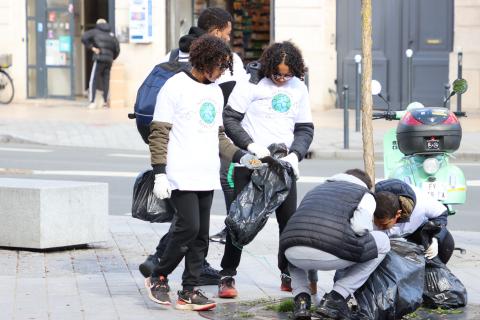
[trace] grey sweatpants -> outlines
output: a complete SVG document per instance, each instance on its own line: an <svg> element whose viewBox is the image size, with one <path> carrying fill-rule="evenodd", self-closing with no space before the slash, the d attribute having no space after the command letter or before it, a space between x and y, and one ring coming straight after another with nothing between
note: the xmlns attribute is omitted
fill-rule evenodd
<svg viewBox="0 0 480 320"><path fill-rule="evenodd" d="M285 255L289 263L289 270L292 281L292 287L294 296L303 292L308 293L310 292L307 274L307 270L320 270L324 271L337 270L336 279L333 289L345 298L354 293L368 278L381 262L390 250L390 242L388 237L383 231L372 231L371 233L376 243L378 252L378 257L362 263L358 263L341 259L333 255L323 251L309 247L299 246L290 247L285 251Z"/></svg>

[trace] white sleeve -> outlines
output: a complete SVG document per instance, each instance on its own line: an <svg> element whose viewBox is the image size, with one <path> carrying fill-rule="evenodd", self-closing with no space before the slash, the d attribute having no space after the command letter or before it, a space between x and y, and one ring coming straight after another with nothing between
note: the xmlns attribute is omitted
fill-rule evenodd
<svg viewBox="0 0 480 320"><path fill-rule="evenodd" d="M253 86L250 82L242 81L244 82L237 83L234 88L230 96L227 104L233 109L238 112L242 113L246 113L249 106L253 99L253 90L254 90Z"/></svg>
<svg viewBox="0 0 480 320"><path fill-rule="evenodd" d="M416 206L415 210L421 210L424 214L425 217L429 220L438 217L446 211L446 207L440 202L435 199L422 190L417 188L414 189L417 199L416 204L417 202L418 209Z"/></svg>
<svg viewBox="0 0 480 320"><path fill-rule="evenodd" d="M374 198L372 194L366 193L361 200L356 209L350 221L351 226L354 232L358 235L362 235L369 231L373 231L373 214L376 208L376 203Z"/></svg>
<svg viewBox="0 0 480 320"><path fill-rule="evenodd" d="M174 94L176 93L175 87L173 82L169 79L164 85L158 93L152 121L164 122L172 124L173 123L173 119L175 107L175 103L178 99L178 95Z"/></svg>
<svg viewBox="0 0 480 320"><path fill-rule="evenodd" d="M233 76L235 81L239 82L248 81L249 77L245 69L243 62L239 56L235 53L233 53Z"/></svg>
<svg viewBox="0 0 480 320"><path fill-rule="evenodd" d="M313 122L312 117L310 105L309 96L308 90L306 86L303 82L301 82L302 94L302 95L299 102L299 111L296 118L295 123L309 123Z"/></svg>

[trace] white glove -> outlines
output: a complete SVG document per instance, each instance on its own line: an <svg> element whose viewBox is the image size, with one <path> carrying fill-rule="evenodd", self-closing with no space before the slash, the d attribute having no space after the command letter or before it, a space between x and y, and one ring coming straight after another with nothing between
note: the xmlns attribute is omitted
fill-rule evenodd
<svg viewBox="0 0 480 320"><path fill-rule="evenodd" d="M259 144L253 143L252 143L247 146L247 150L252 153L256 155L259 159L264 158L271 155L270 151L265 147Z"/></svg>
<svg viewBox="0 0 480 320"><path fill-rule="evenodd" d="M249 169L252 170L258 169L258 168L262 167L263 163L258 159L258 157L249 153L244 154L239 161L239 163L243 165Z"/></svg>
<svg viewBox="0 0 480 320"><path fill-rule="evenodd" d="M432 242L425 252L425 257L428 259L432 259L438 255L438 241L436 238L432 238Z"/></svg>
<svg viewBox="0 0 480 320"><path fill-rule="evenodd" d="M155 181L153 191L154 194L157 198L162 199L170 198L171 192L171 187L166 174L156 174L155 177Z"/></svg>
<svg viewBox="0 0 480 320"><path fill-rule="evenodd" d="M296 179L298 179L300 175L299 174L298 159L297 155L293 152L284 157L279 159L280 160L287 162L290 164L293 170Z"/></svg>

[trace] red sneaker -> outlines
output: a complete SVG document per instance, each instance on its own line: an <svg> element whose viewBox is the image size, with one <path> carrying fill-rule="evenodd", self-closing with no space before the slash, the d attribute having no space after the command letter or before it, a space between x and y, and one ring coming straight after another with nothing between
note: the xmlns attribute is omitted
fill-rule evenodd
<svg viewBox="0 0 480 320"><path fill-rule="evenodd" d="M281 283L280 290L283 291L288 292L292 292L291 282L291 278L288 274L282 273L281 276Z"/></svg>
<svg viewBox="0 0 480 320"><path fill-rule="evenodd" d="M221 298L235 298L238 294L238 293L235 287L235 282L234 278L229 276L226 276L221 278L219 285L218 296Z"/></svg>

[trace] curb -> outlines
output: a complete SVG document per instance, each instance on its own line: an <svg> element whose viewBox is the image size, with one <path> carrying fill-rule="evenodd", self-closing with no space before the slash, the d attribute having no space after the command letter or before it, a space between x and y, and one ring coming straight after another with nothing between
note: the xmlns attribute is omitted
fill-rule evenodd
<svg viewBox="0 0 480 320"><path fill-rule="evenodd" d="M309 159L332 160L363 160L363 151L358 149L348 150L344 149L334 150L336 149L328 150L317 148L309 150L310 155ZM480 161L480 153L472 152L461 152L453 154L452 159L464 161ZM384 152L375 152L375 161L383 161Z"/></svg>
<svg viewBox="0 0 480 320"><path fill-rule="evenodd" d="M16 137L10 135L0 134L0 143L11 143L26 144L45 145L47 145L46 144L34 141Z"/></svg>

